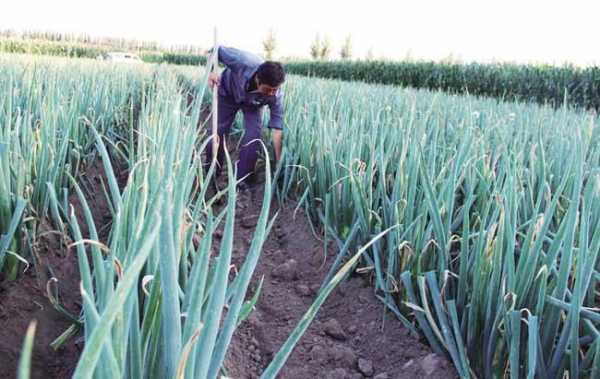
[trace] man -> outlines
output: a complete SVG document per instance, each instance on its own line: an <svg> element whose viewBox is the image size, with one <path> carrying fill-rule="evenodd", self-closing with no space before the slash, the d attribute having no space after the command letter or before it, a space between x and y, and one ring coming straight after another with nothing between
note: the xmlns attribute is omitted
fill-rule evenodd
<svg viewBox="0 0 600 379"><path fill-rule="evenodd" d="M243 126L245 130L241 145L237 167L237 179L241 180L240 189L244 190L250 188L248 176L253 173L259 152L262 123L262 110L266 104L270 110L270 121L268 126L272 131L273 142L276 162L280 160L282 145L283 111L283 95L280 88L285 79L285 72L280 62L266 61L255 55L234 48L218 46L218 61L226 67L219 78L218 74L214 73L209 76L209 85L214 89L218 85L218 129L219 143L217 155L217 161L220 168L224 163L224 150L223 137L228 135L237 112L241 110L243 114ZM212 141L207 148L208 164L212 161L214 152Z"/></svg>

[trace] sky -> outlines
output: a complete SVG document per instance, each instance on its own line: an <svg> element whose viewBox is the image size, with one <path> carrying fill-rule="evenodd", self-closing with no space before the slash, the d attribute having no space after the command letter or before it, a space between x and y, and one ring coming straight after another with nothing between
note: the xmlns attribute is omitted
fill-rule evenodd
<svg viewBox="0 0 600 379"><path fill-rule="evenodd" d="M262 41L269 30L274 30L278 43L277 56L309 57L310 45L317 34L330 38L333 49L332 56L337 57L345 37L351 35L354 57L364 57L370 49L375 57L439 60L451 58L467 62L511 61L515 62L561 64L568 62L580 65L600 64L600 43L599 1L478 0L345 1L306 0L293 2L284 0L241 1L137 0L3 0L0 16L0 29L43 30L158 41L167 44L191 44L206 47L212 45L214 26L220 43L262 54Z"/></svg>

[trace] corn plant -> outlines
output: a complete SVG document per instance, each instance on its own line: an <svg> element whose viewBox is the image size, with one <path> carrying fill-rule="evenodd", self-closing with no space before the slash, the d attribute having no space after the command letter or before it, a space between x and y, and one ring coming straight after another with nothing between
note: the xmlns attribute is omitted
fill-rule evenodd
<svg viewBox="0 0 600 379"><path fill-rule="evenodd" d="M349 81L360 81L409 87L485 96L508 100L529 101L560 106L566 101L571 105L598 111L600 107L600 67L588 67L584 68L568 65L560 67L548 65L522 65L505 63L489 64L468 63L470 64L436 62L348 61L331 62L321 61L293 61L286 63L286 68L290 73L315 77L338 79Z"/></svg>

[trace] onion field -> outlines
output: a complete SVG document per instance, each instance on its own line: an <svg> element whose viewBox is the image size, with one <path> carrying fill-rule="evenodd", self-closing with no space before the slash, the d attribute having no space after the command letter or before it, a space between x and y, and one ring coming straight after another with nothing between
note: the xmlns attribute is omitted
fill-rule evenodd
<svg viewBox="0 0 600 379"><path fill-rule="evenodd" d="M227 165L228 186L215 194L210 187L213 171L203 172L203 152L208 141L203 112L210 104L203 68L160 65L115 65L97 61L0 55L0 170L0 280L18 283L24 268L40 266L33 245L46 219L76 259L80 280L81 311L77 314L61 309L73 321L71 329L57 331L59 347L80 335L84 346L73 373L73 378L216 378L227 373L222 369L235 330L251 313L256 299L247 289L273 221L269 205L293 200L306 210L315 233L336 247L337 255L312 307L261 377L274 378L323 301L349 270L371 277L373 288L389 315L426 341L434 352L451 360L460 378L600 378L600 121L592 112L388 86L289 76L285 85L285 123L283 159L276 167L260 167L267 173L261 211L245 259L233 275L231 270L237 197L233 164ZM98 226L89 203L92 186L99 187L110 208L111 222ZM20 378L30 377L35 326L33 321L15 370ZM96 161L101 162L106 180L95 184L85 180L86 168ZM76 199L84 216L78 218L70 199ZM218 244L213 237L220 224L224 232ZM100 241L101 229L109 231L107 241ZM116 173L122 168L128 173L123 179Z"/></svg>
<svg viewBox="0 0 600 379"><path fill-rule="evenodd" d="M423 335L434 350L449 356L461 377L502 377L521 378L600 377L600 312L600 265L597 254L600 248L600 123L593 113L467 97L400 89L396 87L300 79L288 84L286 156L289 168L282 193L303 199L315 222L321 223L340 248L339 263L373 236L391 227L396 227L364 254L363 269L371 270L381 299L408 327Z"/></svg>
<svg viewBox="0 0 600 379"><path fill-rule="evenodd" d="M73 374L74 378L119 378L217 377L234 329L251 307L243 298L265 234L270 191L265 192L266 200L247 259L233 282L229 280L235 199L235 180L229 181L227 207L214 215L204 196L209 184L202 176L200 154L202 134L197 129L203 86L194 107L188 107L180 72L161 67L146 66L133 68L98 64L94 62L73 63L63 60L32 60L28 58L2 58L2 91L11 95L2 99L2 117L2 269L14 280L24 261L36 259L20 241L35 237L37 224L44 217L50 218L67 241L68 248L77 254L81 283L81 315L70 315L76 322L55 341L58 345L81 331L85 345ZM78 184L78 172L92 159L101 159L108 181L99 184L109 200L112 216L109 241L105 245L98 240L98 228L86 200L86 186ZM66 201L68 192L75 193L82 205L89 236L84 238L72 206ZM218 257L211 257L212 231L222 220L225 224L225 234ZM112 169L118 161L127 166L129 175L122 189ZM24 350L18 376L29 377L31 351ZM200 235L200 245L191 244L194 233ZM198 69L189 75L190 83L198 79ZM221 319L225 306L228 314Z"/></svg>

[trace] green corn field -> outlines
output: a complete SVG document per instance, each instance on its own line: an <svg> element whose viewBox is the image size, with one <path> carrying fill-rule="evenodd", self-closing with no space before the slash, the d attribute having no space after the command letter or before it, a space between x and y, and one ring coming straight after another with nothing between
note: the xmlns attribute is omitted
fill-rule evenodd
<svg viewBox="0 0 600 379"><path fill-rule="evenodd" d="M85 342L73 378L216 378L226 374L222 368L235 330L253 309L248 286L273 222L269 204L293 200L306 210L314 229L335 246L337 254L315 301L261 376L274 379L328 294L351 271L358 270L372 274L374 290L387 311L414 334L422 337L436 354L449 358L460 378L600 378L600 122L594 112L558 102L562 89L552 94L558 101L541 105L475 96L490 95L483 90L469 90L470 95L401 88L396 86L290 76L285 83L286 125L282 163L272 168L265 158L266 181L262 207L246 257L235 276L230 275L236 215L236 192L232 159L228 157L226 188L209 196L214 167L204 172L201 158L210 136L198 126L210 102L204 68L146 64L124 66L89 60L0 55L0 146L0 268L4 280L17 281L26 264L38 265L31 248L44 220L48 220L63 237L77 260L80 278L81 313L67 315L74 321L55 343L60 345L80 334ZM89 203L91 186L101 186L113 217L104 243ZM29 378L36 327L34 322L26 335L17 375ZM100 161L107 182L91 184L83 173L95 161ZM486 82L465 68L458 75L487 88ZM81 205L83 217L78 218L70 201L73 196ZM513 88L499 80L494 97ZM505 100L526 95L517 91L505 93ZM212 237L220 225L224 231L219 243ZM439 80L453 80L442 69ZM520 78L505 68L506 78ZM127 177L118 177L122 167ZM222 209L213 205L224 200Z"/></svg>
<svg viewBox="0 0 600 379"><path fill-rule="evenodd" d="M584 68L566 65L561 67L546 65L523 65L506 63L486 64L471 63L467 64L451 63L422 62L356 61L350 62L298 61L288 63L286 67L291 73L316 77L394 85L490 97L511 101L534 102L559 106L567 103L572 106L600 110L600 68L594 66Z"/></svg>
<svg viewBox="0 0 600 379"><path fill-rule="evenodd" d="M32 39L27 39L5 38L0 37L0 52L16 54L55 56L75 58L85 58L94 59L99 55L113 51L120 51L125 48L129 51L134 51L139 53L140 57L144 62L153 63L164 63L178 65L194 65L205 64L207 58L197 53L174 51L165 51L155 48L140 46L125 47L118 45L106 45L100 44L94 45L89 43L73 41L51 41Z"/></svg>

